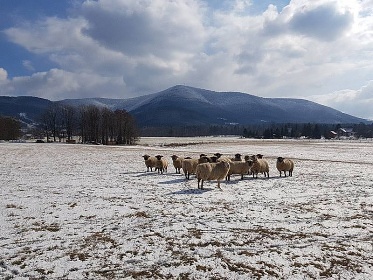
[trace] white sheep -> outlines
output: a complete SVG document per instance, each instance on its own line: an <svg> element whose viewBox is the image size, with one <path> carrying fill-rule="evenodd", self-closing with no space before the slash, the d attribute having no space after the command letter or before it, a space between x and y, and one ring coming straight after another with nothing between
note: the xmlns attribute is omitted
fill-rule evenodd
<svg viewBox="0 0 373 280"><path fill-rule="evenodd" d="M252 162L251 171L254 179L258 177L258 173L263 173L264 175L264 177L268 177L269 179L269 167L268 162L264 159L258 157L258 155L254 155L250 158L252 158Z"/></svg>
<svg viewBox="0 0 373 280"><path fill-rule="evenodd" d="M161 158L164 156L160 155L155 156L156 160L157 159L155 167L155 170L158 170L158 173L163 174L163 172L167 172L168 163L167 160Z"/></svg>
<svg viewBox="0 0 373 280"><path fill-rule="evenodd" d="M287 159L282 157L278 157L277 159L276 166L277 169L280 173L280 177L282 176L282 172L284 172L284 176L286 177L286 171L288 171L290 177L291 175L292 177L292 173L294 168L294 163L291 159Z"/></svg>
<svg viewBox="0 0 373 280"><path fill-rule="evenodd" d="M173 162L173 164L175 168L176 173L180 174L181 173L180 170L182 168L182 164L183 158L176 155L172 155L171 157Z"/></svg>
<svg viewBox="0 0 373 280"><path fill-rule="evenodd" d="M230 164L230 168L226 178L226 180L230 180L230 176L233 174L237 174L241 175L241 179L243 179L244 175L249 173L251 169L252 163L253 163L252 160L247 160L249 161L232 161Z"/></svg>
<svg viewBox="0 0 373 280"><path fill-rule="evenodd" d="M196 168L198 164L198 159L193 159L189 157L185 157L183 161L182 162L182 168L186 179L188 179L190 178L190 174L195 174L196 172Z"/></svg>
<svg viewBox="0 0 373 280"><path fill-rule="evenodd" d="M156 167L156 163L157 159L154 157L150 156L146 154L142 156L144 158L146 167L147 167L147 172L148 172L150 168L150 171L154 171L152 170L153 166L154 168Z"/></svg>
<svg viewBox="0 0 373 280"><path fill-rule="evenodd" d="M230 163L225 161L220 161L222 162L212 163L202 163L197 165L196 171L196 175L198 182L198 188L203 189L203 182L206 181L213 180L217 180L218 185L216 186L220 189L220 181L224 179L227 175L230 168ZM200 186L200 182L201 180L201 184Z"/></svg>

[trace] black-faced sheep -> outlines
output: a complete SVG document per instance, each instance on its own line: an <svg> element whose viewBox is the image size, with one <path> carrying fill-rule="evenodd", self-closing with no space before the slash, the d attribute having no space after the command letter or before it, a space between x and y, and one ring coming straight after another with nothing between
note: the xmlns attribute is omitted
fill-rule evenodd
<svg viewBox="0 0 373 280"><path fill-rule="evenodd" d="M237 174L241 175L241 179L243 179L245 174L249 174L252 164L252 160L247 160L249 161L232 161L230 164L230 168L226 178L226 180L230 180L230 176L233 174Z"/></svg>
<svg viewBox="0 0 373 280"><path fill-rule="evenodd" d="M156 160L157 159L155 167L155 170L158 170L158 173L163 174L163 172L167 172L168 163L167 160L161 158L164 156L160 155L155 156Z"/></svg>
<svg viewBox="0 0 373 280"><path fill-rule="evenodd" d="M214 157L212 157L213 161L211 162L220 162L222 161L229 162L233 161L229 158L227 157L222 157L222 154L220 153L215 153L214 156L215 156L216 160L214 159L213 159Z"/></svg>
<svg viewBox="0 0 373 280"><path fill-rule="evenodd" d="M183 158L176 155L172 155L171 157L173 162L173 164L175 168L176 173L179 174L181 173L180 170L182 168L182 164Z"/></svg>
<svg viewBox="0 0 373 280"><path fill-rule="evenodd" d="M232 161L242 161L242 155L240 153L236 153L238 154L235 154L234 158L231 158Z"/></svg>
<svg viewBox="0 0 373 280"><path fill-rule="evenodd" d="M269 178L269 167L268 162L264 159L260 158L259 159L257 155L254 155L250 158L252 158L252 163L251 170L253 177L254 178L258 178L258 173L263 173L265 178L266 177Z"/></svg>
<svg viewBox="0 0 373 280"><path fill-rule="evenodd" d="M195 174L196 172L196 168L198 164L198 159L193 159L189 157L185 157L183 161L182 162L182 167L185 177L185 178L189 180L190 176L190 174Z"/></svg>
<svg viewBox="0 0 373 280"><path fill-rule="evenodd" d="M286 171L288 171L289 176L292 176L293 171L294 167L294 163L291 159L287 159L282 157L278 157L277 159L276 166L277 169L280 173L280 177L282 176L282 172L283 172L285 177L286 177Z"/></svg>
<svg viewBox="0 0 373 280"><path fill-rule="evenodd" d="M206 163L198 164L196 170L196 175L198 182L198 188L203 189L203 183L204 181L217 180L218 185L216 186L220 189L220 181L224 179L227 175L230 168L230 163L225 161L220 161L222 162L212 163ZM201 181L201 186L200 184Z"/></svg>
<svg viewBox="0 0 373 280"><path fill-rule="evenodd" d="M154 168L156 167L156 163L157 159L154 157L150 156L146 154L143 156L142 157L144 158L146 167L147 167L147 172L148 172L150 168L150 171L154 171L152 170L153 166Z"/></svg>

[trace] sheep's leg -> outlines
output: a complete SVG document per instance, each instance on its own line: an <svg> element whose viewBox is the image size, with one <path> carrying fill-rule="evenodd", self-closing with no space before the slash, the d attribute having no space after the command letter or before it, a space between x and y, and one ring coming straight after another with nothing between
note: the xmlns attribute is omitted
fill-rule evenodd
<svg viewBox="0 0 373 280"><path fill-rule="evenodd" d="M203 180L199 178L198 179L198 189L203 189ZM201 184L200 186L200 182L201 180Z"/></svg>

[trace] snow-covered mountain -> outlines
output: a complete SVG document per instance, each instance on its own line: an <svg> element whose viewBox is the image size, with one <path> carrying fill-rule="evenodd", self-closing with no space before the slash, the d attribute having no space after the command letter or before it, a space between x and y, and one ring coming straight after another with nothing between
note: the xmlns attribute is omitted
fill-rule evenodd
<svg viewBox="0 0 373 280"><path fill-rule="evenodd" d="M113 109L125 109L133 114L141 126L187 125L201 125L235 123L243 124L270 123L350 123L366 122L366 120L346 114L332 108L302 99L278 98L264 98L244 93L236 92L218 92L186 86L178 85L160 92L134 98L121 100L105 99L83 99L79 101L88 104L97 104L99 101L102 106L107 106ZM76 104L77 100L63 100L64 103Z"/></svg>
<svg viewBox="0 0 373 280"><path fill-rule="evenodd" d="M56 102L75 106L84 105L104 106L112 109L124 109L128 111L134 116L141 127L148 126L193 125L205 125L235 123L239 124L276 123L356 123L368 121L341 112L332 108L302 99L278 98L264 98L240 92L218 92L181 85L177 85L160 92L134 98L124 99L91 98L83 99L67 99ZM34 116L42 111L42 108L50 105L51 101L30 97L25 101L25 97L0 97L0 114L7 115L16 115L27 111L29 116Z"/></svg>

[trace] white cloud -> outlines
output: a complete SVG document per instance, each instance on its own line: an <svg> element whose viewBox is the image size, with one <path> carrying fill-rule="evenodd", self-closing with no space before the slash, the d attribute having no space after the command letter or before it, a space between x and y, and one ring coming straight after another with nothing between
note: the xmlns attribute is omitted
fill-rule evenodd
<svg viewBox="0 0 373 280"><path fill-rule="evenodd" d="M0 82L8 80L7 79L8 75L6 70L2 68L0 68Z"/></svg>
<svg viewBox="0 0 373 280"><path fill-rule="evenodd" d="M294 0L280 9L273 0L264 13L253 14L256 2L245 0L227 1L219 4L219 10L207 10L212 6L201 0L126 0L99 0L95 1L84 1L72 17L64 18L49 17L4 30L9 40L25 48L36 55L46 56L60 68L36 73L28 77L16 77L10 80L0 72L0 78L5 77L8 92L12 89L13 94L25 94L41 96L52 99L95 96L124 98L158 91L176 84L183 84L221 91L241 91L265 97L286 97L315 98L324 102L334 103L332 107L346 109L346 113L355 113L352 107L337 107L344 104L340 99L359 100L359 104L370 103L369 95L364 95L363 85L372 80L373 24L372 1L344 0ZM361 92L352 93L345 89L362 88ZM26 62L25 66L38 68L33 58L33 65Z"/></svg>
<svg viewBox="0 0 373 280"><path fill-rule="evenodd" d="M30 76L16 77L7 82L13 86L7 88L7 95L25 95L36 96L52 100L60 100L70 98L86 98L94 96L99 96L111 98L118 97L118 92L122 92L125 87L123 79L116 77L105 77L96 74L78 73L73 73L58 69L52 69L47 72L39 72Z"/></svg>
<svg viewBox="0 0 373 280"><path fill-rule="evenodd" d="M335 108L343 112L351 114L359 117L368 119L373 120L373 80L372 80L358 90L347 89L338 91L328 94L324 95L320 95L310 96L309 98L314 101L327 106Z"/></svg>
<svg viewBox="0 0 373 280"><path fill-rule="evenodd" d="M24 67L26 69L30 71L35 71L35 67L34 69L32 62L28 60L24 60L23 59L22 64Z"/></svg>

